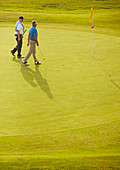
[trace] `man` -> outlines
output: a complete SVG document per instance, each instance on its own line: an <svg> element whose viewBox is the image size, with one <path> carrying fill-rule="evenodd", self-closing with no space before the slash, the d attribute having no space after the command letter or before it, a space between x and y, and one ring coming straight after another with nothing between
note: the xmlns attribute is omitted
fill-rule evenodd
<svg viewBox="0 0 120 170"><path fill-rule="evenodd" d="M11 51L12 55L15 56L15 52L18 51L18 53L17 57L20 58L25 58L21 55L22 41L23 36L22 35L24 31L24 27L23 23L22 23L24 18L22 17L24 16L20 16L18 21L16 22L15 31L15 37L17 42L17 46Z"/></svg>
<svg viewBox="0 0 120 170"><path fill-rule="evenodd" d="M36 43L38 47L39 46L38 39L37 41L38 36L37 29L36 30L37 25L37 21L32 21L32 28L30 28L28 38L28 42L27 46L29 46L30 43L30 48L28 53L25 58L25 59L21 62L27 66L30 64L28 63L27 62L27 61L29 58L32 53L33 55L33 57L36 65L38 65L42 63L38 61L36 57Z"/></svg>

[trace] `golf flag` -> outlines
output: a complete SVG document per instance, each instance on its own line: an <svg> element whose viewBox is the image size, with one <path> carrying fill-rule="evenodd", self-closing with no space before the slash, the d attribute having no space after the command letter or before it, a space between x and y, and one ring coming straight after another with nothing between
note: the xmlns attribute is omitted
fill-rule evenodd
<svg viewBox="0 0 120 170"><path fill-rule="evenodd" d="M93 8L91 8L91 11L90 22L92 22L93 12Z"/></svg>

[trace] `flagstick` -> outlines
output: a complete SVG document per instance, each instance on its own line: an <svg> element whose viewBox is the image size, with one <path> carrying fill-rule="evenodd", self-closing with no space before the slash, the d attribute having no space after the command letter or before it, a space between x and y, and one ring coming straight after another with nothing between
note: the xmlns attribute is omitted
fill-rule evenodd
<svg viewBox="0 0 120 170"><path fill-rule="evenodd" d="M93 27L92 29L92 58L93 56ZM93 15L92 17L92 28L93 26Z"/></svg>

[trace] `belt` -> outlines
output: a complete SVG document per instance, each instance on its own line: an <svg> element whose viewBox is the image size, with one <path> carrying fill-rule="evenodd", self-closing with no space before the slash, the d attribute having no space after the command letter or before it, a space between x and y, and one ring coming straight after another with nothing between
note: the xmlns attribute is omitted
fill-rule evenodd
<svg viewBox="0 0 120 170"><path fill-rule="evenodd" d="M18 34L15 34L15 36L18 36ZM22 34L19 35L22 36Z"/></svg>

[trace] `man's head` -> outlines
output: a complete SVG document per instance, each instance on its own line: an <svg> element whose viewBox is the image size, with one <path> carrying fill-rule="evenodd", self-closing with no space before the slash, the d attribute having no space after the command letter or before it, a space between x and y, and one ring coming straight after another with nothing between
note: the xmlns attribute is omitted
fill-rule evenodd
<svg viewBox="0 0 120 170"><path fill-rule="evenodd" d="M38 21L34 20L32 21L32 25L36 27L37 26L37 22Z"/></svg>
<svg viewBox="0 0 120 170"><path fill-rule="evenodd" d="M20 22L23 22L24 17L22 16L20 16L19 19Z"/></svg>

